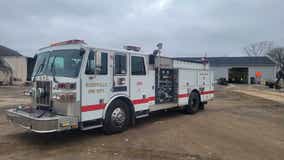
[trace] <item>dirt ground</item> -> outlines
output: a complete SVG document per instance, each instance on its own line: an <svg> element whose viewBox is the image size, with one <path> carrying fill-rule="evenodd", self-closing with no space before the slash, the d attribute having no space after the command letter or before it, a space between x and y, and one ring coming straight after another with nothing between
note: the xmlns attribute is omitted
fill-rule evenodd
<svg viewBox="0 0 284 160"><path fill-rule="evenodd" d="M100 130L84 131L71 131L59 133L41 135L28 132L11 125L6 121L3 108L7 108L9 101L13 106L17 103L28 103L28 98L21 95L25 88L0 88L0 132L0 160L13 159L13 160L24 159L40 159L49 160L53 159L64 160L92 159L105 160L113 159L122 160L166 160L170 159L175 160L183 159L196 160L204 159L205 160L279 160L284 158L284 104L234 91L231 87L217 87L216 99L207 105L206 110L194 115L187 115L183 114L178 111L159 112L155 113L150 117L145 119L139 120L136 126L123 133L112 135L104 135Z"/></svg>
<svg viewBox="0 0 284 160"><path fill-rule="evenodd" d="M278 102L282 104L284 104L284 94L283 90L279 90L271 89L265 86L259 85L231 85L230 87L234 89L235 92L243 93L245 94L254 96L270 100Z"/></svg>

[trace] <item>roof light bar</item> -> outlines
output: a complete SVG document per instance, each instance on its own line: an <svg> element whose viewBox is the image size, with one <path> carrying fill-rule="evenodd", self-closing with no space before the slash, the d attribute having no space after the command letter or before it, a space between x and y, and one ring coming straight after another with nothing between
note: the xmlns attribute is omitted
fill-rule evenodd
<svg viewBox="0 0 284 160"><path fill-rule="evenodd" d="M69 40L61 42L54 43L50 45L51 47L56 46L64 45L73 44L87 44L82 40L75 39L73 40Z"/></svg>
<svg viewBox="0 0 284 160"><path fill-rule="evenodd" d="M141 49L141 47L128 45L126 45L122 47L126 50L139 52Z"/></svg>

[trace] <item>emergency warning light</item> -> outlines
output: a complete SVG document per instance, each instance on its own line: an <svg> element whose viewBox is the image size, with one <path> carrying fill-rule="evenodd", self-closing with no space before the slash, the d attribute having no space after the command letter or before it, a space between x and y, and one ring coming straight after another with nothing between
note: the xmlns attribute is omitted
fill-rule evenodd
<svg viewBox="0 0 284 160"><path fill-rule="evenodd" d="M73 40L69 40L61 42L54 43L49 46L58 46L62 45L75 44L87 44L82 40L75 39Z"/></svg>

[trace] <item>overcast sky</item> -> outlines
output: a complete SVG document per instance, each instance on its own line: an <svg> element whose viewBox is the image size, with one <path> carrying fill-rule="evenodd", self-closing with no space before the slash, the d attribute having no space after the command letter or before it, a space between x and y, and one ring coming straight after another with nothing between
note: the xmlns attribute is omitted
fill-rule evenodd
<svg viewBox="0 0 284 160"><path fill-rule="evenodd" d="M238 56L243 54L242 48L249 43L266 40L272 41L277 45L284 45L284 0L175 0L115 0L111 1L107 0L60 0L56 1L48 0L0 0L0 44L16 50L27 56L32 56L36 50L53 42L71 39L83 39L89 44L95 46L109 48L121 48L126 44L134 44L142 47L144 51L152 52L158 42L164 42L164 55L171 56L203 56L206 52L208 56Z"/></svg>

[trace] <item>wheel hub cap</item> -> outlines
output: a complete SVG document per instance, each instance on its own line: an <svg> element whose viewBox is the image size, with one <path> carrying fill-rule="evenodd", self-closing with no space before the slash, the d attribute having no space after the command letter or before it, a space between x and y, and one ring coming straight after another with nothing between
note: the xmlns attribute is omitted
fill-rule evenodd
<svg viewBox="0 0 284 160"><path fill-rule="evenodd" d="M119 108L116 108L113 112L111 117L112 121L114 124L114 125L119 127L123 125L126 119L126 115L123 109Z"/></svg>

